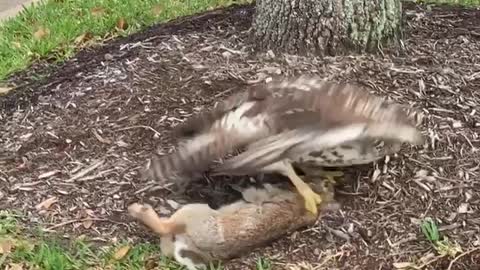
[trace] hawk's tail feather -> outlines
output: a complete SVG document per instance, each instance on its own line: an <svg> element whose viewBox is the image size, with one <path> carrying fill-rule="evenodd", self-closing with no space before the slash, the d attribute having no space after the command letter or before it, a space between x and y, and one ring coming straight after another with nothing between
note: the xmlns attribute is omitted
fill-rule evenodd
<svg viewBox="0 0 480 270"><path fill-rule="evenodd" d="M390 123L375 123L368 125L365 135L369 137L381 139L386 140L392 140L402 142L406 142L410 143L414 145L419 145L423 144L425 139L419 130L415 127L410 125Z"/></svg>

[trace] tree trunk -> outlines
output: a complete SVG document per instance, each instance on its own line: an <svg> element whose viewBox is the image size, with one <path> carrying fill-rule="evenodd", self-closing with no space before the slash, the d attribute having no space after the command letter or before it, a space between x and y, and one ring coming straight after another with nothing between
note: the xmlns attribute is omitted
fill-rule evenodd
<svg viewBox="0 0 480 270"><path fill-rule="evenodd" d="M258 49L302 55L313 53L317 55L339 55L350 51L357 52L371 52L384 45L397 44L401 37L402 12L400 0L256 0L256 12L254 24L254 31Z"/></svg>

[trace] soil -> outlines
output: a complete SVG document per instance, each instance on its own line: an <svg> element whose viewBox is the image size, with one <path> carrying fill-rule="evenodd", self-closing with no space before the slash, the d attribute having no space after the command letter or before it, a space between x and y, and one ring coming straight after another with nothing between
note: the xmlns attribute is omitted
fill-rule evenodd
<svg viewBox="0 0 480 270"><path fill-rule="evenodd" d="M190 202L207 202L214 206L239 197L228 184L249 179L198 179L185 195L177 195L139 176L138 171L154 151L165 153L174 149L175 141L169 134L172 127L242 87L246 81L262 80L276 74L316 73L332 80L354 82L368 87L376 94L423 109L427 118L422 130L429 140L425 146L416 148L406 145L401 152L381 162L348 169L348 175L337 188L337 197L342 206L340 211L325 214L315 226L286 236L265 247L227 263L225 269L253 269L258 257L267 257L275 264L275 269L392 269L408 261L426 269L480 269L480 259L480 11L473 9L422 6L404 3L405 29L404 48L384 49L380 54L357 55L317 58L254 52L250 29L254 6L233 6L156 25L142 32L79 52L76 57L46 71L43 64L11 77L10 82L19 87L7 95L0 97L0 208L22 210L29 227L40 225L71 238L86 234L101 242L109 242L125 237L139 241L155 240L154 236L127 216L126 208L130 203L139 201L151 203L161 214L169 214L179 204ZM439 224L441 234L462 248L455 259L439 256L420 230L420 220L430 216ZM41 80L31 80L32 74L48 74Z"/></svg>

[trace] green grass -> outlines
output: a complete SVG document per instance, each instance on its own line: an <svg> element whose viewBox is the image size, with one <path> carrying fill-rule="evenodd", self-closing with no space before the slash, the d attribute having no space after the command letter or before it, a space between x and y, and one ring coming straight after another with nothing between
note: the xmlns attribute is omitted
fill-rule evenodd
<svg viewBox="0 0 480 270"><path fill-rule="evenodd" d="M462 252L461 247L457 244L452 242L445 236L441 237L438 227L433 219L427 217L420 225L422 232L426 239L430 242L434 249L438 252L440 256L446 256L455 257L456 254Z"/></svg>
<svg viewBox="0 0 480 270"><path fill-rule="evenodd" d="M253 2L251 0L101 0L43 0L27 8L17 16L0 24L0 81L5 79L13 72L24 69L37 60L42 59L56 62L63 61L76 53L80 48L118 36L127 35L142 29L155 23L172 19L178 17L204 11L213 8L238 3ZM470 6L480 6L480 0L413 0L428 3L446 3Z"/></svg>
<svg viewBox="0 0 480 270"><path fill-rule="evenodd" d="M24 270L31 269L54 270L76 270L83 269L98 270L102 269L121 270L136 270L151 269L174 270L187 270L174 261L161 255L160 247L154 243L133 244L126 241L121 241L116 244L106 244L102 246L95 244L85 237L81 236L76 239L70 240L63 239L57 235L42 233L40 229L33 231L27 231L17 220L22 216L6 211L0 211L0 269L17 269L16 266ZM272 266L269 260L260 258L256 266L256 270L271 270ZM207 270L223 270L222 263L212 263Z"/></svg>
<svg viewBox="0 0 480 270"><path fill-rule="evenodd" d="M142 29L156 22L165 21L178 17L204 11L213 8L238 3L249 2L242 0L43 0L32 6L28 7L15 17L11 18L0 25L0 81L12 73L25 68L38 59L45 59L55 61L62 61L71 56L81 47L110 38L121 35L127 35Z"/></svg>
<svg viewBox="0 0 480 270"><path fill-rule="evenodd" d="M256 269L259 270L268 270L272 269L272 266L271 262L267 259L263 258L259 258L257 261L256 265Z"/></svg>
<svg viewBox="0 0 480 270"><path fill-rule="evenodd" d="M468 7L475 7L480 6L480 0L414 0L414 2L419 3L430 4L443 5L452 5Z"/></svg>

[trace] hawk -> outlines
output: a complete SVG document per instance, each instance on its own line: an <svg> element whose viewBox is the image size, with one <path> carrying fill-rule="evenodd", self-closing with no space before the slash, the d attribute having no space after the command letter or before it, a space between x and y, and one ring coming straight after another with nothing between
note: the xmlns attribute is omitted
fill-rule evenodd
<svg viewBox="0 0 480 270"><path fill-rule="evenodd" d="M317 205L323 200L297 174L293 168L318 168L320 174L331 179L342 174L324 172L321 167L338 167L370 163L398 151L403 143L423 144L424 139L418 128L423 116L419 112L387 101L371 94L360 87L352 84L331 82L315 76L302 75L275 80L269 83L250 86L247 90L233 95L222 102L212 110L198 114L175 128L174 132L182 141L177 151L171 154L162 156L154 155L147 169L148 176L164 181L184 182L201 175L207 170L214 160L223 158L235 151L241 150L241 153L225 160L222 164L213 166L212 173L216 175L249 175L263 173L278 173L288 177L305 200L306 209L317 215Z"/></svg>

